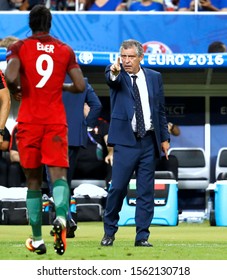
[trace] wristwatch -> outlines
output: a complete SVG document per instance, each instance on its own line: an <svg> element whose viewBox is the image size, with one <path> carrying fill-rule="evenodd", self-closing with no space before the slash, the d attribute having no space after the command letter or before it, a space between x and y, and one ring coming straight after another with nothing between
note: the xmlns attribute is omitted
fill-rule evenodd
<svg viewBox="0 0 227 280"><path fill-rule="evenodd" d="M0 135L4 136L5 134L5 130L4 129L0 129Z"/></svg>

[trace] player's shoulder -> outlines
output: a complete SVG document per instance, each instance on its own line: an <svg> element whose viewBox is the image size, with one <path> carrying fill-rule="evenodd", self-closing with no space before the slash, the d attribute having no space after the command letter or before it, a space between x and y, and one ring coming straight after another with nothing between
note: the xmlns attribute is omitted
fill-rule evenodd
<svg viewBox="0 0 227 280"><path fill-rule="evenodd" d="M56 38L52 37L52 42L58 49L62 54L63 52L65 56L66 55L68 54L70 57L73 53L73 49L70 47L72 46L70 46L64 42Z"/></svg>
<svg viewBox="0 0 227 280"><path fill-rule="evenodd" d="M16 42L12 44L7 48L6 58L8 61L9 57L16 56L17 56L17 55L20 51L21 47L23 46L24 42L26 39L24 40L19 40Z"/></svg>
<svg viewBox="0 0 227 280"><path fill-rule="evenodd" d="M71 49L71 47L67 44L61 40L52 36L51 35L51 40L52 42L61 46L67 48Z"/></svg>
<svg viewBox="0 0 227 280"><path fill-rule="evenodd" d="M28 41L28 38L19 40L16 42L12 44L8 47L8 49L15 48L19 48L24 44L27 39Z"/></svg>

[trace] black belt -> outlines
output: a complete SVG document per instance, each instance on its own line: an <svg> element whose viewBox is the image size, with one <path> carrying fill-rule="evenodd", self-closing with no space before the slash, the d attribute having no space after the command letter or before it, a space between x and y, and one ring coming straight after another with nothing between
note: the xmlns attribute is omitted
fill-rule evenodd
<svg viewBox="0 0 227 280"><path fill-rule="evenodd" d="M150 135L154 135L154 130L149 130L147 131L146 132L146 133L143 138ZM141 137L137 135L137 132L134 132L134 134L137 140L138 139L143 139Z"/></svg>

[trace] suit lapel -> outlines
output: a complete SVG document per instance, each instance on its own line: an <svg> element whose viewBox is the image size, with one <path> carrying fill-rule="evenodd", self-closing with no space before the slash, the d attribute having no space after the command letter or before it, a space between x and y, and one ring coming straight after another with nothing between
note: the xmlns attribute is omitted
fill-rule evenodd
<svg viewBox="0 0 227 280"><path fill-rule="evenodd" d="M132 85L131 78L127 72L123 69L122 71L123 77L124 78L127 85L131 94L133 95L131 96L135 99L134 93Z"/></svg>
<svg viewBox="0 0 227 280"><path fill-rule="evenodd" d="M143 72L144 71L146 83L149 96L149 101L153 96L153 87L152 76L148 70L147 72L147 69L142 68Z"/></svg>

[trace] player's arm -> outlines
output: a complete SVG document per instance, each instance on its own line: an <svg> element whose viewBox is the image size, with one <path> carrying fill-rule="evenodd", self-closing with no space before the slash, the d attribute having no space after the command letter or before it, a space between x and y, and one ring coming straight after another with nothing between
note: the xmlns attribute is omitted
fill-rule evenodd
<svg viewBox="0 0 227 280"><path fill-rule="evenodd" d="M6 121L8 117L10 111L11 101L9 91L7 88L4 88L0 89L0 129L4 129Z"/></svg>
<svg viewBox="0 0 227 280"><path fill-rule="evenodd" d="M81 93L85 90L85 86L84 77L82 72L80 68L74 68L70 70L69 73L68 73L72 81L72 83L64 83L63 86L63 91L67 91L73 93Z"/></svg>
<svg viewBox="0 0 227 280"><path fill-rule="evenodd" d="M20 62L18 58L12 58L8 61L7 66L5 73L5 76L7 84L8 87L11 94L15 94L19 92L20 92L19 76Z"/></svg>
<svg viewBox="0 0 227 280"><path fill-rule="evenodd" d="M8 140L4 140L4 138L2 144L1 142L0 150L3 151L8 151L9 147L9 141Z"/></svg>

